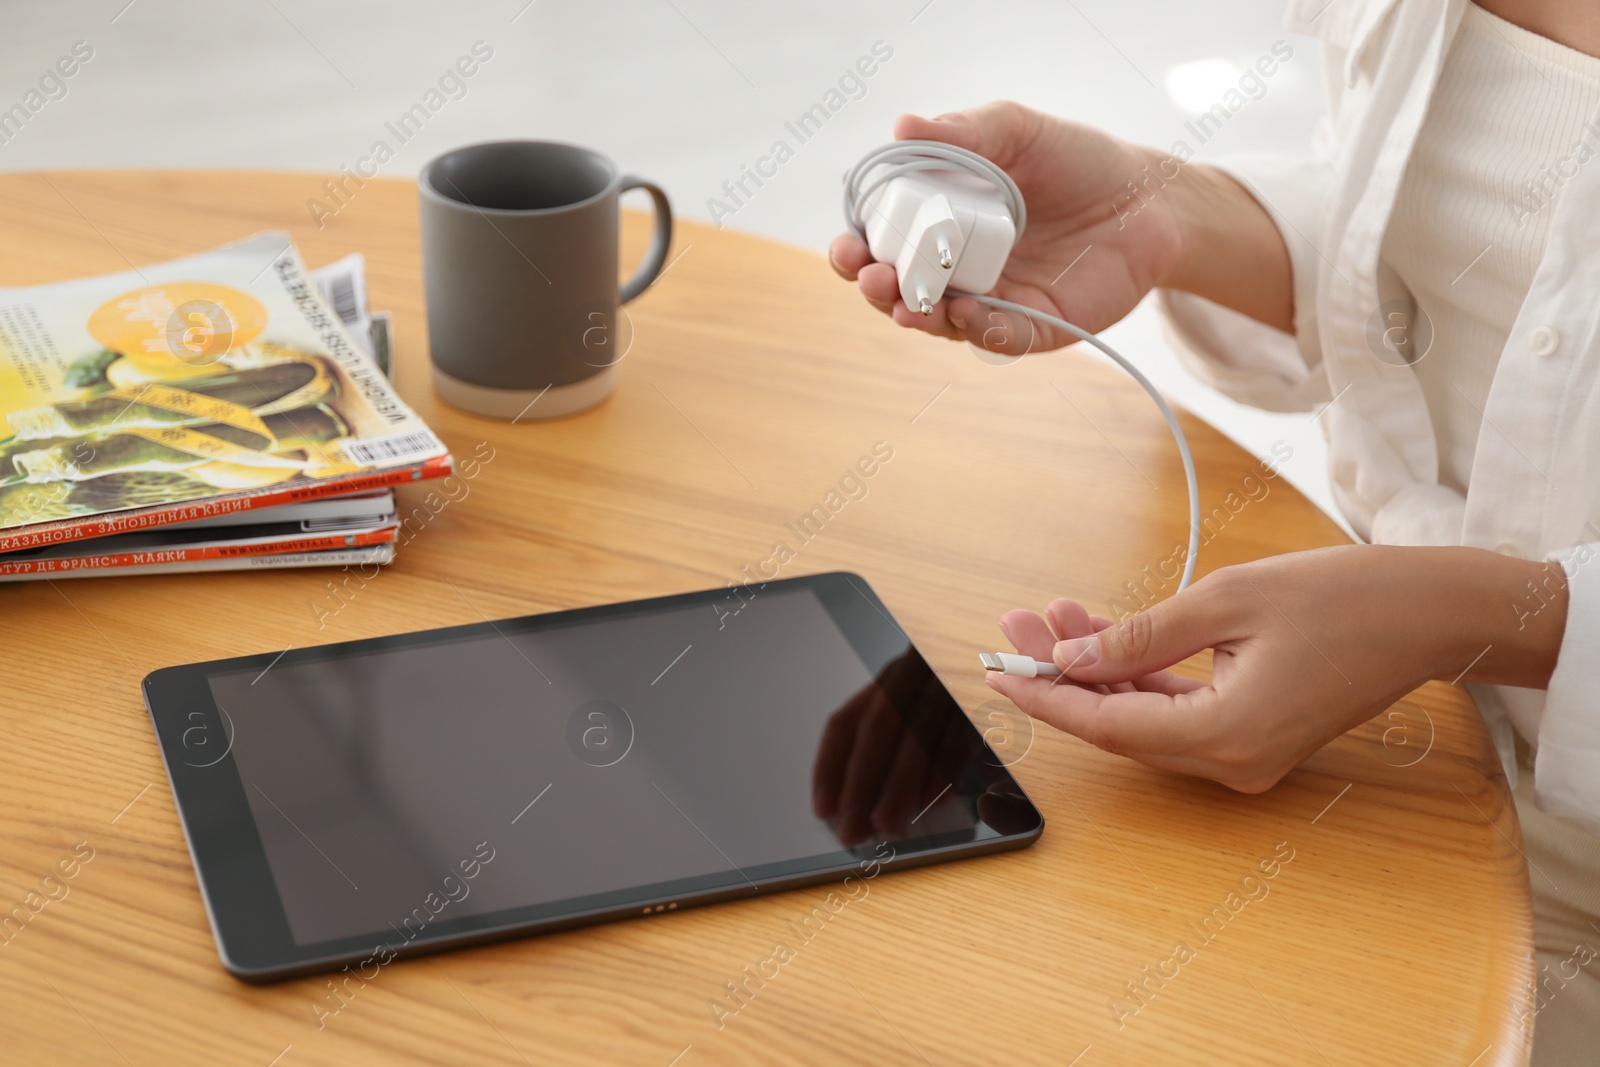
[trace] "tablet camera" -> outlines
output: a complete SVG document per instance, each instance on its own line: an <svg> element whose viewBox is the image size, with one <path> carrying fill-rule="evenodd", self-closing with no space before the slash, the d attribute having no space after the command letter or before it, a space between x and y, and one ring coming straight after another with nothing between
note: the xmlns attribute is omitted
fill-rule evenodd
<svg viewBox="0 0 1600 1067"><path fill-rule="evenodd" d="M625 709L613 702L596 698L580 704L569 717L567 727L567 739L570 751L581 761L593 767L610 767L621 761L631 749L634 739L634 728L631 718Z"/></svg>

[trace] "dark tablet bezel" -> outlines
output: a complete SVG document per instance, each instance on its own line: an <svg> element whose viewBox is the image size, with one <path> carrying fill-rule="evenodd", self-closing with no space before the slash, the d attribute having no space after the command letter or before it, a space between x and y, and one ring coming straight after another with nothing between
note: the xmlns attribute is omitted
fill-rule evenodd
<svg viewBox="0 0 1600 1067"><path fill-rule="evenodd" d="M261 838L231 754L232 726L211 695L211 675L412 647L422 644L529 632L626 615L724 601L730 594L726 588L473 624L164 668L145 677L143 688L222 963L232 974L247 981L266 982L349 965L362 969L385 964L394 958L655 912L657 905L679 908L840 879L856 871L917 866L952 858L1022 847L1035 841L1044 828L1041 816L999 758L968 762L967 775L984 775L975 792L998 790L1018 800L1019 827L1004 834L980 821L977 834L958 832L894 842L891 856L872 848L846 849L759 866L435 922L412 942L391 929L302 946L293 938ZM921 656L862 577L845 571L767 582L759 591L809 587L873 676L907 649ZM942 685L937 688L971 730L969 742L979 752L988 750L981 736Z"/></svg>

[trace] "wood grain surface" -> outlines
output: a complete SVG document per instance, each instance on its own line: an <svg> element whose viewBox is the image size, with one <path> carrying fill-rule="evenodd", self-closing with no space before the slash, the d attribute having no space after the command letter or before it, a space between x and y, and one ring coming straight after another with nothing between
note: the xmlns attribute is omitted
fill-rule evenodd
<svg viewBox="0 0 1600 1067"><path fill-rule="evenodd" d="M1184 539L1185 499L1180 463L1161 418L1134 384L1081 350L995 367L961 346L893 329L814 255L736 233L682 223L663 280L628 308L635 335L614 397L590 413L550 423L486 421L443 406L429 391L414 184L373 180L319 230L306 207L324 178L305 174L92 172L0 176L0 286L31 285L158 262L269 229L291 230L310 266L364 251L374 307L394 311L398 388L460 456L493 450L464 493L417 524L394 565L353 593L335 597L326 571L62 580L0 587L0 910L11 911L55 876L55 899L0 941L0 1060L13 1064L696 1064L1438 1064L1522 1064L1532 922L1515 813L1480 723L1462 690L1435 682L1321 752L1276 788L1257 797L1147 769L1016 717L983 686L973 653L1002 643L994 622L1004 610L1070 595L1105 613ZM252 988L221 969L138 683L148 671L174 664L725 585L770 557L777 541L795 549L784 575L850 568L869 579L968 711L994 738L1049 821L1040 843L1020 852L883 876L739 1006L726 992L828 894L818 887L394 964L335 1002L323 977ZM1249 454L1187 417L1212 530L1199 570L1343 540L1335 526ZM818 503L878 441L894 455L812 540L799 544L785 525ZM641 254L648 222L629 214L624 263ZM1193 928L1220 906L1232 919L1207 942ZM420 508L427 485L401 490L404 509ZM1176 942L1194 952L1173 971Z"/></svg>

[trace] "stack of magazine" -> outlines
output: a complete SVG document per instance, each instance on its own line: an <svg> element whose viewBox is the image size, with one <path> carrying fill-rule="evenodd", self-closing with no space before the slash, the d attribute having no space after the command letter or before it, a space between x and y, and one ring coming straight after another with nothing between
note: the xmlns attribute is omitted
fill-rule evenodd
<svg viewBox="0 0 1600 1067"><path fill-rule="evenodd" d="M0 292L0 580L385 563L392 561L398 526L392 486L451 473L448 449L399 398L389 379L389 317L368 313L362 257L353 256L309 273L286 234L265 233L211 252L121 274Z"/></svg>

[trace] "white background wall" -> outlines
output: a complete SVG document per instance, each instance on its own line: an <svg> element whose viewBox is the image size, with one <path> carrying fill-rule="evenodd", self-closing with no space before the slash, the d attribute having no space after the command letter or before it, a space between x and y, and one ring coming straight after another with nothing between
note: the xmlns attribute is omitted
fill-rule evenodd
<svg viewBox="0 0 1600 1067"><path fill-rule="evenodd" d="M103 167L245 167L326 171L353 164L383 138L396 152L382 174L412 176L431 156L461 143L507 137L563 139L588 144L667 186L681 215L705 219L722 186L783 136L797 154L724 223L819 250L839 229L839 177L862 152L887 139L894 116L907 110L931 115L1004 96L1165 147L1182 138L1204 159L1257 148L1304 151L1323 107L1315 42L1281 32L1282 0L1221 0L1205 4L1144 0L798 0L784 4L706 0L320 0L0 0L0 111L13 106L80 40L94 49L93 58L0 149L0 170ZM1245 413L1182 376L1146 305L1110 335L1174 397L1261 455L1279 438L1296 446L1288 476L1325 504L1324 450L1310 419ZM1295 56L1204 146L1183 125L1279 39L1289 39ZM880 40L894 53L814 138L801 145L784 130ZM493 54L405 145L386 129L480 40Z"/></svg>

